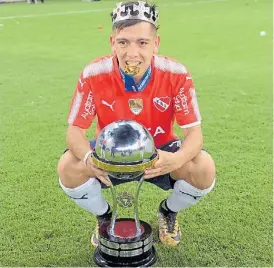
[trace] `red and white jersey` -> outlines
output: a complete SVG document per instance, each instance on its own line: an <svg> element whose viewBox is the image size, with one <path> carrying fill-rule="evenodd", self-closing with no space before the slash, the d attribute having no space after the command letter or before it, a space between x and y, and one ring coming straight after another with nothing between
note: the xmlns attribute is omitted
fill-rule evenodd
<svg viewBox="0 0 274 268"><path fill-rule="evenodd" d="M173 126L175 118L180 128L186 128L197 125L201 123L201 119L195 91L192 78L184 65L165 57L154 55L151 66L152 70L152 75L150 80L142 92L127 92L120 72L116 56L108 56L97 59L89 64L83 71L80 76L72 101L68 118L68 123L72 125L85 129L89 128L95 116L97 116L97 127L96 136L102 128L114 121L126 119L134 120L144 125L150 132L154 138L155 145L158 147L169 142L177 137L173 130Z"/></svg>

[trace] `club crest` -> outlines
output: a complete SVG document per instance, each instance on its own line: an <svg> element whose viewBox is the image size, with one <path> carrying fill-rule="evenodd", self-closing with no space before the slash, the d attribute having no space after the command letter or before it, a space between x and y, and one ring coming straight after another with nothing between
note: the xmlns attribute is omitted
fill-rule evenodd
<svg viewBox="0 0 274 268"><path fill-rule="evenodd" d="M155 107L160 111L163 112L167 110L170 105L171 101L171 98L169 97L155 97L154 99L153 97L153 102Z"/></svg>
<svg viewBox="0 0 274 268"><path fill-rule="evenodd" d="M125 192L120 192L119 194L118 192L117 201L118 205L123 208L131 207L133 204L134 199L133 195L129 194L131 193Z"/></svg>
<svg viewBox="0 0 274 268"><path fill-rule="evenodd" d="M143 100L141 99L129 99L129 101L128 99L129 107L132 113L136 115L140 114L143 109Z"/></svg>

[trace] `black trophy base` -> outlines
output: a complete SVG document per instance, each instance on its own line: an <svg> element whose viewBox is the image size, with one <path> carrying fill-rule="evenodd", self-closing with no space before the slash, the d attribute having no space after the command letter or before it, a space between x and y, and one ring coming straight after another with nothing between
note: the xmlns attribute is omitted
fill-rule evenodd
<svg viewBox="0 0 274 268"><path fill-rule="evenodd" d="M99 244L94 253L94 260L97 265L101 267L145 267L152 266L156 262L157 258L156 250L152 243L153 243L152 229L150 225L144 221L140 221L141 227L141 235L137 237L135 236L136 232L135 220L127 218L117 219L115 226L115 236L109 235L109 222L101 226L100 227L99 232L100 236L99 240Z"/></svg>
<svg viewBox="0 0 274 268"><path fill-rule="evenodd" d="M97 248L95 249L94 258L95 263L100 267L149 267L153 265L157 260L157 258L156 251L154 246L152 246L151 254L145 258L138 259L134 261L130 258L126 260L124 258L118 259L120 258L113 258L109 257L105 258L100 254L100 250Z"/></svg>

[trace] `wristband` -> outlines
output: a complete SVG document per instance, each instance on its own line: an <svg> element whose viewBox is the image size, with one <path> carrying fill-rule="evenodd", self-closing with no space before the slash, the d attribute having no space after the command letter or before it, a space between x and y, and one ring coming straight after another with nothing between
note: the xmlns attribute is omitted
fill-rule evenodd
<svg viewBox="0 0 274 268"><path fill-rule="evenodd" d="M82 161L87 167L87 161L88 157L92 154L93 151L91 150L87 152L84 157Z"/></svg>

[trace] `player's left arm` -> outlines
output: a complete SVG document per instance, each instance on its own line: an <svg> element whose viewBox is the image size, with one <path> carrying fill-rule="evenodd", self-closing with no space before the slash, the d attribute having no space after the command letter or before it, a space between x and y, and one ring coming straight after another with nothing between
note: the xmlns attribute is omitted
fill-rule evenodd
<svg viewBox="0 0 274 268"><path fill-rule="evenodd" d="M191 76L188 72L184 77L183 75L179 84L179 89L176 90L176 94L174 98L174 111L177 123L181 128L183 133L184 139L180 149L175 154L178 160L182 165L190 161L197 156L200 152L203 146L203 137L201 125L201 118L195 87Z"/></svg>
<svg viewBox="0 0 274 268"><path fill-rule="evenodd" d="M203 143L203 137L201 127L201 118L199 109L195 90L192 79L189 73L185 74L187 75L182 76L180 81L174 93L173 102L174 115L178 124L182 129L184 139L180 149L174 153L158 150L159 158L155 164L153 169L147 170L145 173L145 178L152 178L160 175L169 173L179 168L196 157L202 149Z"/></svg>
<svg viewBox="0 0 274 268"><path fill-rule="evenodd" d="M198 155L202 149L203 145L203 136L201 126L200 124L198 125L187 128L183 128L182 130L184 137L181 147L174 155L176 155L177 161L181 163L180 164L181 166L186 163L190 161Z"/></svg>

